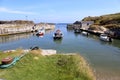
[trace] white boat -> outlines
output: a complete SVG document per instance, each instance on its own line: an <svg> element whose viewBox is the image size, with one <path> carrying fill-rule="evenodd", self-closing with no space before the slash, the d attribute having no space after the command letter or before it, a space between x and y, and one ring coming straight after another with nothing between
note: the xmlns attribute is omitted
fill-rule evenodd
<svg viewBox="0 0 120 80"><path fill-rule="evenodd" d="M112 38L110 37L106 34L101 34L100 36L100 40L107 41L108 42L112 42Z"/></svg>
<svg viewBox="0 0 120 80"><path fill-rule="evenodd" d="M43 36L45 34L45 30L43 26L36 34L38 36Z"/></svg>
<svg viewBox="0 0 120 80"><path fill-rule="evenodd" d="M87 36L89 35L89 33L84 31L82 31L81 34Z"/></svg>
<svg viewBox="0 0 120 80"><path fill-rule="evenodd" d="M81 30L79 29L74 29L74 33L81 33Z"/></svg>

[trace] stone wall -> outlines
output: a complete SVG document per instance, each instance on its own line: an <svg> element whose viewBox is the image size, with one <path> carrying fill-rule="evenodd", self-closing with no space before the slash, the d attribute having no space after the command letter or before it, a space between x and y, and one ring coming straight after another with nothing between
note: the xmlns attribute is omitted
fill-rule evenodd
<svg viewBox="0 0 120 80"><path fill-rule="evenodd" d="M45 29L46 30L50 30L55 28L55 24L42 23L38 23L40 24L37 24L33 26L34 28L34 30L38 30L42 28L43 26Z"/></svg>
<svg viewBox="0 0 120 80"><path fill-rule="evenodd" d="M44 25L45 30L46 29L54 29L55 27L55 25L53 24L0 24L0 35L13 34L27 32L29 32L41 29Z"/></svg>
<svg viewBox="0 0 120 80"><path fill-rule="evenodd" d="M32 24L28 25L29 24L1 24L0 27L0 32L1 36L3 34L12 34L26 32L30 32L32 29L33 24L32 26Z"/></svg>

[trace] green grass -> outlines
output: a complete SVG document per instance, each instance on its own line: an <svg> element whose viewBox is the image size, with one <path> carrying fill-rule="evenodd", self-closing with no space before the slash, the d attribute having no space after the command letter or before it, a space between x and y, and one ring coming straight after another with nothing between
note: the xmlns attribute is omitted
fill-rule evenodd
<svg viewBox="0 0 120 80"><path fill-rule="evenodd" d="M100 16L90 17L92 16L86 17L82 20L85 21L94 21L94 24L100 25L104 25L105 27L109 29L110 28L120 28L120 13L116 13L114 14L109 14Z"/></svg>
<svg viewBox="0 0 120 80"><path fill-rule="evenodd" d="M86 62L81 56L77 54L73 55L70 55L58 54L50 56L43 56L39 54L33 54L33 52L31 52L26 55L19 61L13 66L9 68L5 69L0 69L0 79L11 80L95 80L95 78L91 70ZM2 54L2 52L0 52L0 60L6 56L16 56L16 52L12 53L9 54L9 53ZM21 51L18 52L17 50L17 57L19 54L19 52L21 53Z"/></svg>

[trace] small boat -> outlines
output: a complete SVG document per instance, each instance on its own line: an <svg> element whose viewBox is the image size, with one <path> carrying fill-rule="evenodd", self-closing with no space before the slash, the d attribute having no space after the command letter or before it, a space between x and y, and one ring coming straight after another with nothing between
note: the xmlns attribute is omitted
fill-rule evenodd
<svg viewBox="0 0 120 80"><path fill-rule="evenodd" d="M12 57L9 57L2 59L1 63L4 64L10 64L13 60L13 58Z"/></svg>
<svg viewBox="0 0 120 80"><path fill-rule="evenodd" d="M89 33L84 31L82 31L81 34L87 36L89 35Z"/></svg>
<svg viewBox="0 0 120 80"><path fill-rule="evenodd" d="M79 29L74 29L74 33L81 33L81 30Z"/></svg>
<svg viewBox="0 0 120 80"><path fill-rule="evenodd" d="M9 57L2 59L0 66L1 69L7 68L12 66L16 64L16 62L22 58L26 53L23 54L17 57L11 58L13 57Z"/></svg>
<svg viewBox="0 0 120 80"><path fill-rule="evenodd" d="M63 35L61 31L62 30L57 29L59 30L55 30L57 31L53 34L53 38L56 39L62 39Z"/></svg>
<svg viewBox="0 0 120 80"><path fill-rule="evenodd" d="M43 26L36 34L38 36L43 36L45 34L45 30Z"/></svg>
<svg viewBox="0 0 120 80"><path fill-rule="evenodd" d="M3 61L1 65L0 63L0 68L7 68L13 65L15 65L15 63L20 59L18 57L12 58L12 61L7 61L3 63ZM8 62L9 62L9 63L8 64Z"/></svg>
<svg viewBox="0 0 120 80"><path fill-rule="evenodd" d="M106 34L101 34L100 36L100 40L107 41L108 42L112 42L112 38Z"/></svg>

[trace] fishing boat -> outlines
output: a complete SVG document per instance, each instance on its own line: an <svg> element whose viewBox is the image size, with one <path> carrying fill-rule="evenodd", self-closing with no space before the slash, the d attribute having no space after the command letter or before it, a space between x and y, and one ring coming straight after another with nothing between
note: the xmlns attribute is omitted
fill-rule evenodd
<svg viewBox="0 0 120 80"><path fill-rule="evenodd" d="M101 34L100 36L100 40L110 42L112 42L112 38L106 34Z"/></svg>
<svg viewBox="0 0 120 80"><path fill-rule="evenodd" d="M56 39L62 39L63 35L61 31L62 30L57 29L59 30L55 30L57 31L53 34L53 38Z"/></svg>
<svg viewBox="0 0 120 80"><path fill-rule="evenodd" d="M45 34L45 30L43 26L36 34L38 36L43 36Z"/></svg>
<svg viewBox="0 0 120 80"><path fill-rule="evenodd" d="M2 69L10 67L16 64L16 62L22 58L26 53L23 54L17 57L11 58L13 57L9 57L2 59L0 66L1 69L2 67Z"/></svg>

